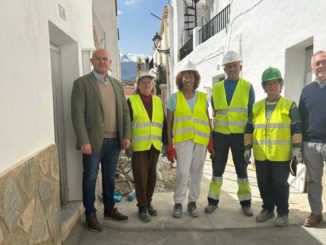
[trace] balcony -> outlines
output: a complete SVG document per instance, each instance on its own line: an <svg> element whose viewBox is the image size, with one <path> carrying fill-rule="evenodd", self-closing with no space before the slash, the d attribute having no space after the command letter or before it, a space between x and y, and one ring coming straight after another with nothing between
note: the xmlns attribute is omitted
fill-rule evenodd
<svg viewBox="0 0 326 245"><path fill-rule="evenodd" d="M199 30L199 44L203 43L211 37L218 33L224 29L225 29L228 24L230 20L230 5L228 5L222 10L212 19L205 25Z"/></svg>
<svg viewBox="0 0 326 245"><path fill-rule="evenodd" d="M190 37L190 38L184 45L180 50L179 53L179 59L180 61L190 53L193 51L193 37Z"/></svg>

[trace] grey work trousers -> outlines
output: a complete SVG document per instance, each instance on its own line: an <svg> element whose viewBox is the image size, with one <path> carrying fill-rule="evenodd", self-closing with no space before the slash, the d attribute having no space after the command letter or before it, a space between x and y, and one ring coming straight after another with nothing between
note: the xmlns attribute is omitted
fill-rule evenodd
<svg viewBox="0 0 326 245"><path fill-rule="evenodd" d="M311 210L312 213L317 214L322 214L323 207L322 202L322 182L324 162L326 161L326 144L324 143L303 142L303 159L305 164L307 168L308 178L308 198Z"/></svg>
<svg viewBox="0 0 326 245"><path fill-rule="evenodd" d="M174 199L175 203L182 203L186 196L188 190L188 202L196 202L199 197L204 164L207 151L207 147L203 145L195 143L191 140L180 142L175 144L175 147L177 155L176 184L175 188Z"/></svg>

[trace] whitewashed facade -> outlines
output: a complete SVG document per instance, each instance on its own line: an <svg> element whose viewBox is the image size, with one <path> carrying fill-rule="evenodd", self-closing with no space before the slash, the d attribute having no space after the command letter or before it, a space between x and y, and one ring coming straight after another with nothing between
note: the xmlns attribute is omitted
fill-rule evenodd
<svg viewBox="0 0 326 245"><path fill-rule="evenodd" d="M0 48L2 56L0 63L1 70L0 111L1 116L0 125L0 231L0 244L33 244L37 243L60 244L62 240L60 211L63 203L81 199L81 184L82 170L81 155L75 148L75 137L72 129L70 115L70 98L73 81L78 77L90 71L89 57L95 46L106 48L110 51L113 60L112 73L119 78L120 68L116 23L116 0L56 0L52 1L34 0L1 0L0 27L1 31Z"/></svg>
<svg viewBox="0 0 326 245"><path fill-rule="evenodd" d="M171 13L173 21L169 29L173 31L171 47L174 48L171 58L174 65L174 78L177 69L183 61L190 59L195 63L202 77L200 89L207 92L217 80L225 75L221 64L223 54L230 50L235 50L243 56L243 68L241 76L250 81L254 86L257 100L265 97L261 84L261 73L271 65L280 69L285 79L285 85L283 91L285 96L298 102L301 90L305 83L311 81L310 60L312 53L322 49L326 50L326 25L323 25L326 8L326 2L322 0L307 1L303 0L231 0L201 0L197 1L197 26L193 31L193 51L180 61L180 50L188 39L184 29L184 14L185 10L184 1L171 0ZM204 42L199 44L200 29L229 4L230 8L229 21L225 28ZM185 1L190 5L192 1Z"/></svg>

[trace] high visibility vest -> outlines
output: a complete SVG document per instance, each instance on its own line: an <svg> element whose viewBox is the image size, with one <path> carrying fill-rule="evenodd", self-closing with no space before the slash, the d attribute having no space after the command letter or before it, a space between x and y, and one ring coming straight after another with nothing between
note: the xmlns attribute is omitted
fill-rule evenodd
<svg viewBox="0 0 326 245"><path fill-rule="evenodd" d="M291 159L292 152L291 133L290 125L291 123L291 119L289 116L289 112L293 102L291 100L281 97L278 101L268 121L266 119L266 99L260 101L254 104L253 109L253 124L254 128L253 137L253 148L254 156L256 160L263 161L267 159L271 161L287 161Z"/></svg>
<svg viewBox="0 0 326 245"><path fill-rule="evenodd" d="M176 110L174 114L173 137L174 143L176 143L188 140L193 140L193 142L207 146L209 141L210 133L209 119L207 115L207 97L205 93L201 92L197 92L197 98L192 112L182 92L178 92L177 97Z"/></svg>
<svg viewBox="0 0 326 245"><path fill-rule="evenodd" d="M162 102L160 98L156 96L152 96L152 109L152 120L150 120L147 112L139 95L133 95L129 97L133 113L132 130L132 147L133 151L145 151L150 149L152 144L159 152L161 148L162 134L163 124L164 118L164 114Z"/></svg>
<svg viewBox="0 0 326 245"><path fill-rule="evenodd" d="M228 106L225 90L224 84L224 80L216 84L213 88L212 94L213 98L215 114L214 127L214 131L225 134L236 133L244 133L245 129L248 119L248 105L249 99L250 83L240 78L238 82L232 98L230 104Z"/></svg>

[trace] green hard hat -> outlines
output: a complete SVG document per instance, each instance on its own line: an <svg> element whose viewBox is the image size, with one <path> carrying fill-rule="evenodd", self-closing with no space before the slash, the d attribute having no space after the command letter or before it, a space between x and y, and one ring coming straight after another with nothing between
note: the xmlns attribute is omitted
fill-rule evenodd
<svg viewBox="0 0 326 245"><path fill-rule="evenodd" d="M279 69L272 67L267 68L263 73L262 76L262 83L273 80L283 80L282 75Z"/></svg>

